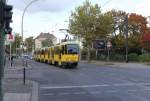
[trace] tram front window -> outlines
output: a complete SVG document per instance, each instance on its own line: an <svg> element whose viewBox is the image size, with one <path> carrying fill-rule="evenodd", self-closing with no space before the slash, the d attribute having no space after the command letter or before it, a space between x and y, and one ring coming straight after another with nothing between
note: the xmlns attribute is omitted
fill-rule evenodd
<svg viewBox="0 0 150 101"><path fill-rule="evenodd" d="M68 54L78 54L78 52L79 48L77 44L68 44L67 46L67 50Z"/></svg>

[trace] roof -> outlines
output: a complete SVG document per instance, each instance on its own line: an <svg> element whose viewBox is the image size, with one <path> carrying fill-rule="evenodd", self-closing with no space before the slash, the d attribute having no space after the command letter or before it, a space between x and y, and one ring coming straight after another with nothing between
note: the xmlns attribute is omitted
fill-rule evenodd
<svg viewBox="0 0 150 101"><path fill-rule="evenodd" d="M57 38L52 34L48 33L44 33L42 32L34 39L45 38Z"/></svg>
<svg viewBox="0 0 150 101"><path fill-rule="evenodd" d="M68 41L60 43L61 45L70 44L80 44L76 41Z"/></svg>

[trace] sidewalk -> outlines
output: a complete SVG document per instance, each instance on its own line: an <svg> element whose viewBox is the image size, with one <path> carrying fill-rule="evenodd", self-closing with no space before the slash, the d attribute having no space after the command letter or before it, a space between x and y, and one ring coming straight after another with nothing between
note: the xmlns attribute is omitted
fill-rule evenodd
<svg viewBox="0 0 150 101"><path fill-rule="evenodd" d="M26 84L24 86L23 81L23 75L22 70L23 68L21 59L16 59L18 60L14 60L14 63L12 67L10 67L9 61L6 61L6 65L4 71L3 87L4 95L4 101L38 101L38 83L35 82L30 80L26 80ZM32 68L30 67L26 69Z"/></svg>
<svg viewBox="0 0 150 101"><path fill-rule="evenodd" d="M134 67L139 68L143 67L141 68L146 68L150 67L150 63L135 63L131 62L127 63L123 62L115 62L109 61L111 62L103 61L97 61L93 60L90 62L86 62L88 61L84 60L80 62L83 63L87 63L94 64L102 66L116 67L126 68L125 67L135 68Z"/></svg>
<svg viewBox="0 0 150 101"><path fill-rule="evenodd" d="M114 62L99 61L93 60L92 59L89 63L87 60L82 60L79 62L84 63L90 64L103 65L101 66L106 65L112 65L110 66L114 65Z"/></svg>

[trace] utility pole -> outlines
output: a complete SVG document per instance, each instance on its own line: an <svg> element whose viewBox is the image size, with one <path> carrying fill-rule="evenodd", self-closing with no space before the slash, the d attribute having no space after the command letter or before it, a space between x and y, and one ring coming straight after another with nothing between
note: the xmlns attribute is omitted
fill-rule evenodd
<svg viewBox="0 0 150 101"><path fill-rule="evenodd" d="M5 3L5 1L4 0L0 0L0 14L1 12L0 17L0 101L3 101L3 97L2 86L2 79L3 75L4 61L4 41L3 28L3 24L2 22L3 18L2 20L3 15L2 17L3 12L2 14L3 8L3 3Z"/></svg>
<svg viewBox="0 0 150 101"><path fill-rule="evenodd" d="M125 59L126 63L128 63L128 13L125 17L125 46L126 50L125 48L126 51L125 54L126 52L125 57L126 61Z"/></svg>
<svg viewBox="0 0 150 101"><path fill-rule="evenodd" d="M11 34L12 28L9 26L12 21L11 18L12 20L12 13L11 11L13 7L11 5L7 5L6 2L6 0L0 0L0 101L3 101L3 95L2 86L2 82L4 70L5 53L4 42L5 44L5 35L7 34Z"/></svg>

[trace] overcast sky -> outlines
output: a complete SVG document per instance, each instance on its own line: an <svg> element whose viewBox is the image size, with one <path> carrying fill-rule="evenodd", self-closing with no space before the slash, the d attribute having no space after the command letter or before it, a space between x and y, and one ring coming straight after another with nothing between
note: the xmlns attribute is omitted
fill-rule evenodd
<svg viewBox="0 0 150 101"><path fill-rule="evenodd" d="M62 29L67 28L68 24L68 20L72 10L74 10L74 8L82 4L84 0L39 0L30 6L25 15L24 20L24 37L34 36L35 37L41 32L49 32L54 34L59 40L60 37L60 39L64 38L64 34L58 31L60 29ZM149 13L150 5L150 0L90 0L92 4L98 3L101 7L103 12L105 12L114 8L114 9L118 9L123 10L127 12L133 12L141 14L144 16L150 16L150 11ZM10 4L14 6L13 11L13 22L11 25L13 28L13 32L21 33L21 19L23 11L25 7L28 3L32 1L33 0L9 0L8 4Z"/></svg>

